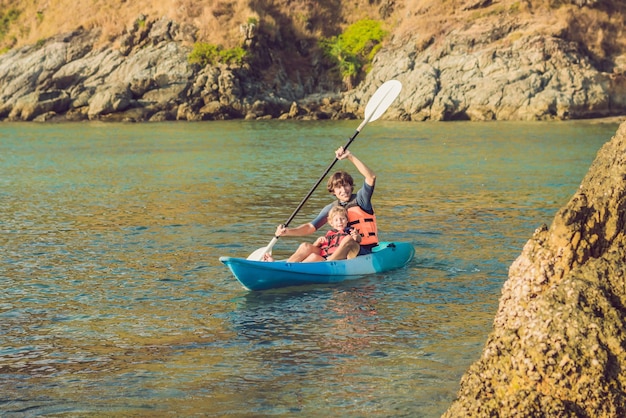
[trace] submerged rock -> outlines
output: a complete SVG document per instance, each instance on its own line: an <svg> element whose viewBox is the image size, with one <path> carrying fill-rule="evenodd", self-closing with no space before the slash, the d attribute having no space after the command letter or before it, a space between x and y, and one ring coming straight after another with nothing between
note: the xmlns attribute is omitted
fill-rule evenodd
<svg viewBox="0 0 626 418"><path fill-rule="evenodd" d="M481 357L463 376L457 398L444 416L448 417L515 416L626 417L626 123L622 123L613 139L602 147L578 190L565 207L558 212L551 226L537 229L520 256L510 267L508 280L505 284L493 328Z"/></svg>

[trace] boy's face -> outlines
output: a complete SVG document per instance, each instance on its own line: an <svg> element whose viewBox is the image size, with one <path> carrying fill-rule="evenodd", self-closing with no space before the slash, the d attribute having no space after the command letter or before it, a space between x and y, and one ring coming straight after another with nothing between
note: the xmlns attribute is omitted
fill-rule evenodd
<svg viewBox="0 0 626 418"><path fill-rule="evenodd" d="M334 214L329 220L330 225L335 229L340 230L342 230L347 227L348 221L347 217L343 214Z"/></svg>
<svg viewBox="0 0 626 418"><path fill-rule="evenodd" d="M336 196L339 201L344 202L348 202L352 194L353 186L350 185L346 183L346 184L334 186L333 193Z"/></svg>

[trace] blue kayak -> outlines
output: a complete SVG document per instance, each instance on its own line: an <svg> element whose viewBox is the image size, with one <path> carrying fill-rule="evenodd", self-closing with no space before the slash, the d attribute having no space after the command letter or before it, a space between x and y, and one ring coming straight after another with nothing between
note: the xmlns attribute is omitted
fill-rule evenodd
<svg viewBox="0 0 626 418"><path fill-rule="evenodd" d="M262 290L299 285L337 283L347 280L356 279L371 274L384 272L403 267L413 258L415 252L412 244L401 242L382 242L372 250L371 254L359 256L349 260L326 261L307 263L295 263L284 261L263 262L231 257L220 257L220 261L228 266L239 282L248 290Z"/></svg>

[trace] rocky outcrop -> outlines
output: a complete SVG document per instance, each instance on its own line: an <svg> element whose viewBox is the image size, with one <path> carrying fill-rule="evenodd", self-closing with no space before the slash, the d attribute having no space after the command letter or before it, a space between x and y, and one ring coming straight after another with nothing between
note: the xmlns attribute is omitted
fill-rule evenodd
<svg viewBox="0 0 626 418"><path fill-rule="evenodd" d="M371 71L360 89L348 94L343 107L348 112L356 112L383 81L394 78L403 82L404 87L397 104L386 116L392 119L419 121L471 120L476 121L499 120L554 120L594 118L626 114L626 73L622 71L611 73L602 72L593 66L577 44L553 37L539 36L525 36L509 44L493 44L487 41L491 36L487 32L480 39L452 35L447 38L445 44L433 45L421 50L415 42L408 42L402 45L392 45L379 53Z"/></svg>
<svg viewBox="0 0 626 418"><path fill-rule="evenodd" d="M44 120L61 117L68 120L107 120L112 121L207 120L241 118L278 117L289 114L295 99L301 99L302 116L320 114L330 117L340 111L339 95L333 93L327 94L317 100L305 99L303 93L297 94L301 87L284 83L281 98L262 86L249 70L221 65L203 68L188 62L190 47L184 46L193 33L191 29L184 30L167 18L147 23L143 17L137 20L146 23L132 27L119 41L120 47L107 46L96 48L99 32L80 30L50 39L42 44L8 52L0 57L0 119L27 121Z"/></svg>
<svg viewBox="0 0 626 418"><path fill-rule="evenodd" d="M71 120L95 119L116 121L287 118L310 119L362 117L365 105L377 87L389 79L398 79L405 85L400 96L384 116L388 119L419 121L430 120L558 120L626 115L626 65L619 66L620 56L616 56L611 74L596 68L579 44L548 35L524 35L508 23L446 34L445 39L425 43L410 39L393 39L377 55L365 81L345 95L337 93L341 82L333 85L328 74L318 74L322 68L319 56L305 49L298 53L300 60L309 60L309 74L288 71L289 63L283 63L269 51L263 50L264 62L258 67L200 66L187 61L195 35L193 27L180 25L168 19L150 20L142 15L123 36L104 46L98 46L99 32L79 29L73 33L53 38L39 44L11 51L0 56L0 120L47 120L60 117ZM471 2L471 8L487 7L491 2ZM270 61L276 74L270 76L263 72Z"/></svg>
<svg viewBox="0 0 626 418"><path fill-rule="evenodd" d="M613 139L602 147L579 189L566 206L558 212L551 226L539 228L525 246L521 255L510 267L509 278L505 284L493 328L481 357L463 376L457 399L446 413L447 417L475 417L492 416L513 417L626 417L626 124L622 124Z"/></svg>

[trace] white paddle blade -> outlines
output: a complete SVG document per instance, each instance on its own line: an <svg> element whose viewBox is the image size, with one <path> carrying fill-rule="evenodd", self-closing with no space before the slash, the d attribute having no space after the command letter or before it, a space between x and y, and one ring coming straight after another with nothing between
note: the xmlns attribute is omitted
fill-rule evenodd
<svg viewBox="0 0 626 418"><path fill-rule="evenodd" d="M277 241L278 240L275 236L270 242L268 246L259 248L252 253L247 257L247 260L258 261L262 261L265 254L270 254L271 256L272 249L274 245Z"/></svg>
<svg viewBox="0 0 626 418"><path fill-rule="evenodd" d="M397 97L402 89L402 85L400 81L396 80L389 80L380 86L373 95L366 106L365 111L365 123L377 120L388 108Z"/></svg>

